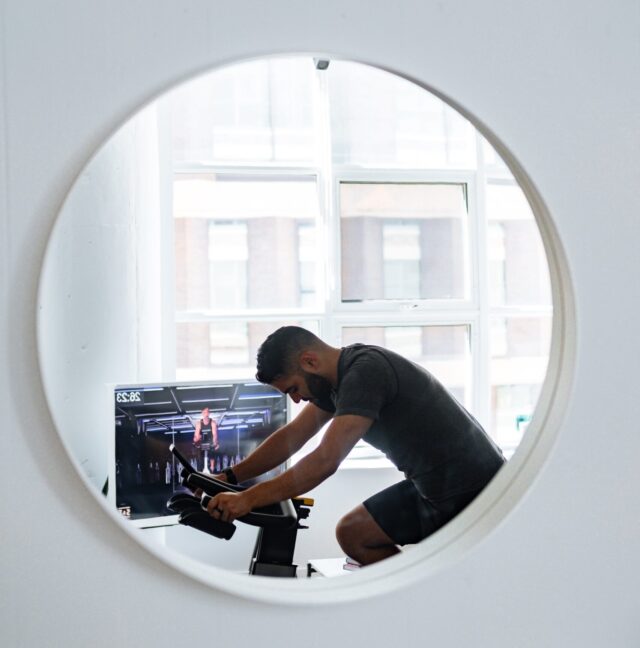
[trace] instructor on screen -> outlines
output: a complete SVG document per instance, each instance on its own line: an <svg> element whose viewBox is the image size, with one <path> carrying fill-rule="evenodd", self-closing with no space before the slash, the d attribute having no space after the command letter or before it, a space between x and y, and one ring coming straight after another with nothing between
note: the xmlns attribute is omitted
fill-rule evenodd
<svg viewBox="0 0 640 648"><path fill-rule="evenodd" d="M195 423L193 442L196 446L204 445L211 446L215 450L219 449L218 434L218 430L216 421L210 417L210 411L208 407L204 407L201 412L201 419Z"/></svg>
<svg viewBox="0 0 640 648"><path fill-rule="evenodd" d="M257 355L257 379L276 388L296 402L308 403L295 419L272 434L247 458L217 477L239 483L269 471L287 460L331 420L318 447L280 475L241 492L219 494L208 504L208 511L215 518L232 521L254 509L308 492L333 474L357 442L363 439L383 452L406 475L404 480L373 495L342 518L336 528L337 540L347 555L365 566L396 554L403 545L417 543L439 529L467 506L487 484L505 462L503 455L481 426L429 372L399 355L378 346L355 344L341 348L332 347L307 330L294 326L285 326L272 333L261 346Z"/></svg>

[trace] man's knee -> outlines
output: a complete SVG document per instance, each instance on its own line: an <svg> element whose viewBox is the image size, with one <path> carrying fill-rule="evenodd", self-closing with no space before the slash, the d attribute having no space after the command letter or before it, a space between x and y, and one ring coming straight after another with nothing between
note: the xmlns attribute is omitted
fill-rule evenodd
<svg viewBox="0 0 640 648"><path fill-rule="evenodd" d="M352 547L362 541L363 533L363 515L362 510L366 511L362 505L360 505L346 514L338 521L336 528L336 538L341 547L345 550Z"/></svg>
<svg viewBox="0 0 640 648"><path fill-rule="evenodd" d="M359 505L340 519L336 527L336 537L342 549L348 556L364 565L368 565L391 556L399 551L396 545L379 526L370 513L363 505Z"/></svg>

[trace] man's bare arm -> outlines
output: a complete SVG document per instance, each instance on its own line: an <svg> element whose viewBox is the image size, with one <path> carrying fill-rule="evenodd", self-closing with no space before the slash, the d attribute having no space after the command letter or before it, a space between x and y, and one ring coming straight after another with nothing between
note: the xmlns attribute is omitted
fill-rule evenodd
<svg viewBox="0 0 640 648"><path fill-rule="evenodd" d="M353 415L345 415L334 418L319 446L295 465L277 477L258 484L240 493L222 493L217 495L209 502L207 509L214 518L231 521L246 514L252 509L284 500L307 492L332 475L353 447L364 435L373 422L370 418Z"/></svg>
<svg viewBox="0 0 640 648"><path fill-rule="evenodd" d="M309 402L295 419L272 434L262 443L245 459L233 467L233 471L238 481L242 482L265 473L286 461L322 428L332 415Z"/></svg>

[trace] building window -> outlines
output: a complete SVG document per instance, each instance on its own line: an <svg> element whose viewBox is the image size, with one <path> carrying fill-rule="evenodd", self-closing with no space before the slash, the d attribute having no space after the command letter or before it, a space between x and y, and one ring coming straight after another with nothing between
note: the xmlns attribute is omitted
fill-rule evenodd
<svg viewBox="0 0 640 648"><path fill-rule="evenodd" d="M410 222L384 223L382 229L383 284L383 299L401 299L414 298L420 294L420 276L421 260L420 229L418 224Z"/></svg>
<svg viewBox="0 0 640 648"><path fill-rule="evenodd" d="M342 300L352 302L383 299L463 299L466 295L468 260L465 254L467 230L466 186L461 184L429 184L425 183L341 182L340 187L341 250L342 270Z"/></svg>

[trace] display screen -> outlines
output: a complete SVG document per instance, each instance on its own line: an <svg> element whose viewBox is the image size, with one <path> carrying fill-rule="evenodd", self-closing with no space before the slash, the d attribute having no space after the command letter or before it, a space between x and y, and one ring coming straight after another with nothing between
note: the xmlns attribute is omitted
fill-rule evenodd
<svg viewBox="0 0 640 648"><path fill-rule="evenodd" d="M115 484L115 504L124 515L134 520L144 520L172 515L165 505L173 493L186 489L182 486L182 466L168 449L173 442L197 471L214 474L241 461L272 433L287 422L287 405L285 396L269 385L249 381L243 382L186 384L166 386L135 386L117 387L114 394L115 416L115 469L112 473ZM247 485L279 474L285 469L283 465L257 479L243 483Z"/></svg>

